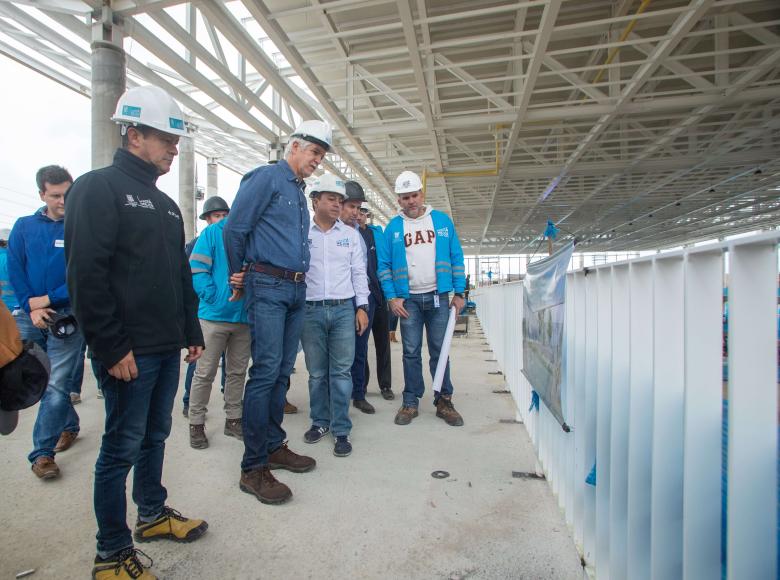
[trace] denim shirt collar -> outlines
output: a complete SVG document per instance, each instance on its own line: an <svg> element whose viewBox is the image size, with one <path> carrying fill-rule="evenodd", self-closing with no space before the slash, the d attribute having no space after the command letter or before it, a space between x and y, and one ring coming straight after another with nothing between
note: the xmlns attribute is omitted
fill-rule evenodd
<svg viewBox="0 0 780 580"><path fill-rule="evenodd" d="M305 182L295 174L290 166L286 160L283 159L279 161L278 160L277 165L283 169L285 173L285 178L289 181L293 181L299 183L303 183L305 188Z"/></svg>

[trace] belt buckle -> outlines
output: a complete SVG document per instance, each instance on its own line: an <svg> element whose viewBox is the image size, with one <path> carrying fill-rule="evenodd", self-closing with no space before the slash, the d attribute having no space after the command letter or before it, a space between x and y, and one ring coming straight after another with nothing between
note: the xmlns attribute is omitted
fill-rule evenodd
<svg viewBox="0 0 780 580"><path fill-rule="evenodd" d="M302 282L304 278L305 274L302 272L295 272L293 277L293 281L297 283Z"/></svg>

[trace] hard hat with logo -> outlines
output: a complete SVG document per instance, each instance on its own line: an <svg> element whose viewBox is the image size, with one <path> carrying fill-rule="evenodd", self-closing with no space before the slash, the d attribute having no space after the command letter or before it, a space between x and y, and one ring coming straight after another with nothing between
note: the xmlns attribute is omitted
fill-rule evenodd
<svg viewBox="0 0 780 580"><path fill-rule="evenodd" d="M361 213L366 214L371 214L371 211L369 207L368 202L364 202L359 209Z"/></svg>
<svg viewBox="0 0 780 580"><path fill-rule="evenodd" d="M319 194L324 192L335 193L341 196L345 201L348 197L345 187L345 182L340 178L330 173L325 173L318 178L317 178L312 187L312 191L310 193L310 197L314 198Z"/></svg>
<svg viewBox="0 0 780 580"><path fill-rule="evenodd" d="M144 125L172 135L187 136L188 134L184 116L179 106L173 98L163 89L155 86L150 85L135 87L127 90L118 100L116 110L112 120L122 125L124 134L127 126L133 126Z"/></svg>
<svg viewBox="0 0 780 580"><path fill-rule="evenodd" d="M366 200L364 191L362 187L357 181L349 181L345 182L345 188L347 197L347 201L365 202Z"/></svg>
<svg viewBox="0 0 780 580"><path fill-rule="evenodd" d="M402 195L408 193L420 191L422 190L422 183L418 175L411 171L403 171L397 178L395 184L395 193L398 195Z"/></svg>
<svg viewBox="0 0 780 580"><path fill-rule="evenodd" d="M225 200L218 196L208 197L205 202L203 206L203 211L199 217L201 220L205 220L208 214L215 211L225 211L229 212L230 208Z"/></svg>
<svg viewBox="0 0 780 580"><path fill-rule="evenodd" d="M307 120L299 124L291 135L291 137L297 137L316 144L320 145L328 151L332 148L332 131L330 126L325 122L318 120Z"/></svg>
<svg viewBox="0 0 780 580"><path fill-rule="evenodd" d="M0 229L0 240L4 240L6 241L9 239L11 231L9 228L4 228Z"/></svg>

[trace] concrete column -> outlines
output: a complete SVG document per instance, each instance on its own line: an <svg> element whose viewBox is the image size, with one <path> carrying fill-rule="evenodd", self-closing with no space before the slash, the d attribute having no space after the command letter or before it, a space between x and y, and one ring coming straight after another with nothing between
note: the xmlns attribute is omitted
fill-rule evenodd
<svg viewBox="0 0 780 580"><path fill-rule="evenodd" d="M92 54L91 58L92 72L91 105L92 169L101 168L111 164L115 150L121 146L121 137L118 125L111 120L119 97L124 93L126 85L125 64L125 54L122 48L110 42L97 40L91 44Z"/></svg>
<svg viewBox="0 0 780 580"><path fill-rule="evenodd" d="M217 159L212 157L207 159L207 176L206 197L209 198L218 195L218 168Z"/></svg>
<svg viewBox="0 0 780 580"><path fill-rule="evenodd" d="M182 137L179 142L179 206L184 220L185 240L189 241L195 236L195 158L194 137Z"/></svg>

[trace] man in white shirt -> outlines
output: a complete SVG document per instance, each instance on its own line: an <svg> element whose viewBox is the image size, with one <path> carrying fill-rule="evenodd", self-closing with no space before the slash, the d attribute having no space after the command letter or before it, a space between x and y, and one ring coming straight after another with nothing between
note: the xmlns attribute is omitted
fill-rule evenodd
<svg viewBox="0 0 780 580"><path fill-rule="evenodd" d="M309 232L309 242L311 257L307 278L306 303L302 341L309 378L311 428L303 435L306 443L316 443L332 430L335 439L334 456L345 457L351 453L349 407L353 385L350 371L355 353L355 332L362 336L368 326L368 289L365 260L359 232L339 221L342 203L347 197L344 181L327 172L316 181L311 193L314 215Z"/></svg>

